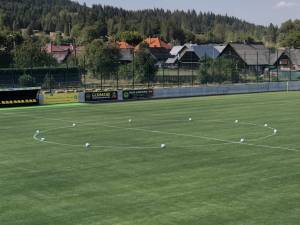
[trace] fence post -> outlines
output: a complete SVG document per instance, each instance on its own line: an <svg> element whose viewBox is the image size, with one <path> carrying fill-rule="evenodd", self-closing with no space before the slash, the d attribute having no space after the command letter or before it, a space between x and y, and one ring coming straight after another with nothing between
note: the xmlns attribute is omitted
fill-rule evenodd
<svg viewBox="0 0 300 225"><path fill-rule="evenodd" d="M165 67L164 69L165 65L163 64L162 63L163 73L163 89L165 86Z"/></svg>
<svg viewBox="0 0 300 225"><path fill-rule="evenodd" d="M278 59L279 55L278 48L277 50L277 64L276 62L277 66L277 82L279 82L279 57Z"/></svg>
<svg viewBox="0 0 300 225"><path fill-rule="evenodd" d="M256 76L257 84L259 82L258 73L259 75L258 68L258 50L256 56L257 56L256 67Z"/></svg>
<svg viewBox="0 0 300 225"><path fill-rule="evenodd" d="M179 88L180 86L180 63L178 58L178 62L177 75L177 82Z"/></svg>
<svg viewBox="0 0 300 225"><path fill-rule="evenodd" d="M132 52L133 56L132 63L132 88L135 89L135 53L133 48Z"/></svg>
<svg viewBox="0 0 300 225"><path fill-rule="evenodd" d="M117 91L119 88L119 72L117 70L116 74L117 78Z"/></svg>
<svg viewBox="0 0 300 225"><path fill-rule="evenodd" d="M289 79L291 82L292 78L292 73L291 68L292 70L291 56L291 50L289 47Z"/></svg>
<svg viewBox="0 0 300 225"><path fill-rule="evenodd" d="M270 59L271 55L271 50L269 47L269 59L268 63L269 63L268 75L269 79L269 84L271 81L271 73L270 69L271 65L271 57Z"/></svg>
<svg viewBox="0 0 300 225"><path fill-rule="evenodd" d="M102 91L103 89L103 84L102 71L100 74L100 85Z"/></svg>
<svg viewBox="0 0 300 225"><path fill-rule="evenodd" d="M192 88L194 85L194 69L192 65Z"/></svg>

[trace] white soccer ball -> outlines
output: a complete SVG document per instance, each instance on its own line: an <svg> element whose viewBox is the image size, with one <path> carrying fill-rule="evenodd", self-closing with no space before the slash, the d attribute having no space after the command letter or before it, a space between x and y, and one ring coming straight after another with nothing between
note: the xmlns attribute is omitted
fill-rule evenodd
<svg viewBox="0 0 300 225"><path fill-rule="evenodd" d="M128 122L131 123L132 121L132 119L129 119Z"/></svg>
<svg viewBox="0 0 300 225"><path fill-rule="evenodd" d="M76 123L73 123L72 126L75 127L76 127Z"/></svg>
<svg viewBox="0 0 300 225"><path fill-rule="evenodd" d="M239 120L235 120L236 125L238 122L239 124Z"/></svg>
<svg viewBox="0 0 300 225"><path fill-rule="evenodd" d="M163 149L167 147L166 146L165 144L161 144L161 148Z"/></svg>
<svg viewBox="0 0 300 225"><path fill-rule="evenodd" d="M87 148L89 148L91 146L90 143L86 143L85 146Z"/></svg>
<svg viewBox="0 0 300 225"><path fill-rule="evenodd" d="M264 127L268 127L268 124L264 124Z"/></svg>
<svg viewBox="0 0 300 225"><path fill-rule="evenodd" d="M192 121L192 118L190 116L189 121Z"/></svg>
<svg viewBox="0 0 300 225"><path fill-rule="evenodd" d="M36 130L36 134L39 134L41 132L38 130Z"/></svg>
<svg viewBox="0 0 300 225"><path fill-rule="evenodd" d="M45 138L41 138L41 141L44 142L45 140Z"/></svg>
<svg viewBox="0 0 300 225"><path fill-rule="evenodd" d="M242 138L240 141L240 143L244 143L245 141L246 140Z"/></svg>

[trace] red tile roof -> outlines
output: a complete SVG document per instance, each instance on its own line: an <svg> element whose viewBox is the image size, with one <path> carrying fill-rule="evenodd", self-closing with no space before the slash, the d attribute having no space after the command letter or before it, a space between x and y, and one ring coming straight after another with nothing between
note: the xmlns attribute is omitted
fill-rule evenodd
<svg viewBox="0 0 300 225"><path fill-rule="evenodd" d="M149 44L147 45L151 48L160 48L171 49L172 47L172 45L167 43L163 41L159 38L148 38L143 41L147 44Z"/></svg>
<svg viewBox="0 0 300 225"><path fill-rule="evenodd" d="M119 48L122 49L133 49L134 47L126 42L122 41L117 41L116 43Z"/></svg>
<svg viewBox="0 0 300 225"><path fill-rule="evenodd" d="M52 53L67 52L71 52L75 51L75 47L72 45L55 45L50 43L46 45L43 49L44 50L48 53ZM82 51L83 49L83 47L81 46L76 46L76 51Z"/></svg>

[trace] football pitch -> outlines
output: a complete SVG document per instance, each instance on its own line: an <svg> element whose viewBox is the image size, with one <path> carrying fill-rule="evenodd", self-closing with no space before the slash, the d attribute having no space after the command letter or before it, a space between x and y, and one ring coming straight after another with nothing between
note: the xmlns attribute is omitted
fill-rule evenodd
<svg viewBox="0 0 300 225"><path fill-rule="evenodd" d="M92 105L84 104L0 109L0 225L6 225L201 225L300 225L300 92L291 92L207 97Z"/></svg>

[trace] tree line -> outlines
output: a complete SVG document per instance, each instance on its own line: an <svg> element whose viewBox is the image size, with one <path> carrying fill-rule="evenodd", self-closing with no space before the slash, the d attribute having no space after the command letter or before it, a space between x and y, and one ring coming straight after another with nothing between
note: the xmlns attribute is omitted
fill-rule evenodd
<svg viewBox="0 0 300 225"><path fill-rule="evenodd" d="M95 5L91 7L67 0L0 0L0 26L4 26L15 31L24 28L49 32L60 31L75 38L82 44L89 42L96 37L112 36L118 38L120 33L127 31L136 31L144 37L153 36L159 36L168 42L183 43L192 41L196 43L242 41L249 38L261 41L265 39L272 41L272 34L273 30L263 26L252 24L234 17L219 15L212 13L196 12L195 10L183 11L178 10L174 11L159 9L150 9L133 11L109 6Z"/></svg>
<svg viewBox="0 0 300 225"><path fill-rule="evenodd" d="M30 31L37 30L48 33L58 31L77 40L78 44L85 44L90 42L95 39L109 37L117 39L122 38L122 33L128 31L137 32L141 37L156 36L160 36L166 41L176 44L180 44L189 42L202 43L213 42L217 43L230 42L240 42L248 39L263 42L270 46L284 46L300 47L299 39L300 27L300 20L288 21L282 24L281 27L271 24L267 27L253 24L231 16L214 14L210 12L206 13L193 10L185 11L178 10L174 11L160 9L132 10L126 10L112 6L94 5L90 7L68 0L0 0L0 26L3 30L18 31L25 28Z"/></svg>

